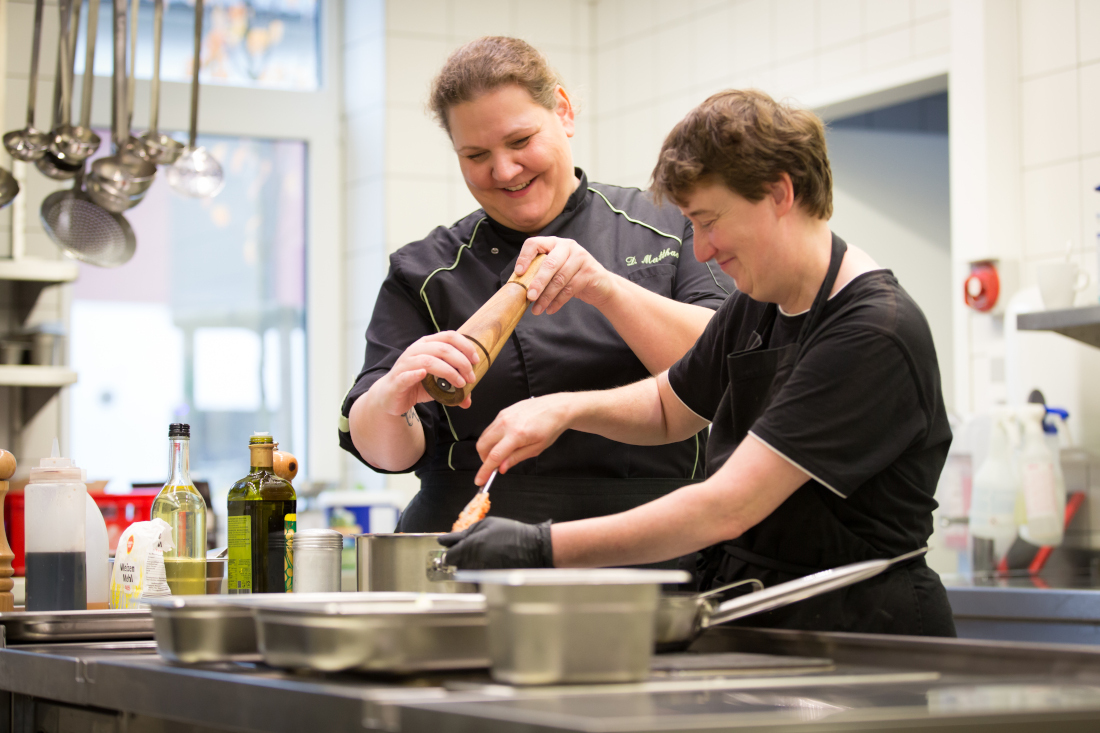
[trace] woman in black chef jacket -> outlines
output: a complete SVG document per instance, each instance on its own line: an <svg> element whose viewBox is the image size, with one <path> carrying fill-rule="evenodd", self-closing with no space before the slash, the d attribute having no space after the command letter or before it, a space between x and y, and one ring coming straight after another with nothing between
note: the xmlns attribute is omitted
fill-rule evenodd
<svg viewBox="0 0 1100 733"><path fill-rule="evenodd" d="M657 206L642 191L592 183L573 164L569 142L574 130L573 104L557 76L536 49L515 38L482 38L456 50L433 83L430 106L454 145L467 186L482 208L449 227L440 227L394 253L368 328L365 365L343 403L340 445L378 472L416 471L422 488L401 516L399 531L447 531L477 489L472 479L481 463L475 445L483 430L503 408L542 394L620 386L663 371L688 350L734 285L719 269L691 257L691 225L673 205ZM579 519L627 510L702 477L707 432L698 430L661 448L640 448L590 434L570 433L538 459L498 480L493 487L491 515L531 521ZM515 273L522 273L538 252L548 253L528 293L533 304L462 410L434 403L419 383L429 373L463 387L478 357L470 341L454 332Z"/></svg>
<svg viewBox="0 0 1100 733"><path fill-rule="evenodd" d="M653 562L703 549L697 575L702 589L753 577L769 586L847 563L896 556L924 547L932 530L933 493L951 441L931 333L922 313L892 274L830 232L831 178L822 123L814 114L778 104L760 91L727 91L711 97L680 122L666 138L654 174L654 193L672 199L693 222L695 257L714 261L737 282L738 292L725 302L693 348L665 373L616 390L546 396L508 408L484 433L478 447L485 460L478 482L494 467L504 471L541 452L566 429L644 445L661 445L711 425L707 479L622 514L574 522L534 525L487 518L464 532L443 536L448 561L461 567L600 566ZM954 636L952 614L939 577L919 558L897 565L874 579L745 619L747 625L854 632Z"/></svg>

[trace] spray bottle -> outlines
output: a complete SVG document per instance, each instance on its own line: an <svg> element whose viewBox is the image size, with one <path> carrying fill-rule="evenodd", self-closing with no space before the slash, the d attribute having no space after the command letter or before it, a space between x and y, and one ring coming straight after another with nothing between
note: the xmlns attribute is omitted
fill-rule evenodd
<svg viewBox="0 0 1100 733"><path fill-rule="evenodd" d="M990 441L988 455L973 478L969 526L972 536L1006 545L1016 536L1017 526L1014 512L1017 495L1020 489L1020 478L1012 459L1011 449L1016 433L1013 414L1009 411L1001 410L994 417L990 432Z"/></svg>
<svg viewBox="0 0 1100 733"><path fill-rule="evenodd" d="M1043 421L1047 409L1041 404L1029 404L1018 409L1024 425L1024 442L1020 457L1022 491L1026 520L1021 524L1020 534L1023 539L1032 544L1040 546L1056 546L1061 544L1063 539L1066 496L1064 479L1057 465L1058 461L1048 446L1043 429Z"/></svg>

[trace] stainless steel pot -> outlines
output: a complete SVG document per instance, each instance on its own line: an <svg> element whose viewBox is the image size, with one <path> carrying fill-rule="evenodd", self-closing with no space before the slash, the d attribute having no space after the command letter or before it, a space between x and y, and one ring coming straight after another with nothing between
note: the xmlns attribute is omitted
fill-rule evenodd
<svg viewBox="0 0 1100 733"><path fill-rule="evenodd" d="M360 534L356 538L358 590L366 592L391 591L406 592L455 593L476 593L476 585L469 583L461 583L454 580L455 567L442 565L442 560L445 550L436 540L441 534L431 533Z"/></svg>

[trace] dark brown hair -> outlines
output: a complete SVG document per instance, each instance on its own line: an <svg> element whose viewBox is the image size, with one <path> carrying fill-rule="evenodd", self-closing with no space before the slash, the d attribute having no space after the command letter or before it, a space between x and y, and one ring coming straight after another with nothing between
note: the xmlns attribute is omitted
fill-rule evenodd
<svg viewBox="0 0 1100 733"><path fill-rule="evenodd" d="M555 93L562 79L538 50L523 40L508 37L490 36L468 42L452 53L432 83L429 107L443 129L450 135L447 114L450 108L461 103L471 101L483 94L509 84L516 84L525 89L536 103L550 110L556 107Z"/></svg>
<svg viewBox="0 0 1100 733"><path fill-rule="evenodd" d="M828 221L832 213L832 181L823 122L814 113L777 102L764 92L753 90L728 90L713 95L693 110L673 128L664 141L652 176L651 189L657 201L666 198L681 204L697 185L718 181L750 201L760 201L766 194L768 185L777 181L785 171L792 179L795 199L809 215Z"/></svg>

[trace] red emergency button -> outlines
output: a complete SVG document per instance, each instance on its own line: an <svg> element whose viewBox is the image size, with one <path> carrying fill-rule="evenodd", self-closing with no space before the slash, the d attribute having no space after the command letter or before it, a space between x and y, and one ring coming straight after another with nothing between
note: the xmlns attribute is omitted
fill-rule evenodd
<svg viewBox="0 0 1100 733"><path fill-rule="evenodd" d="M964 300L967 305L981 312L988 312L996 306L1000 292L1000 280L994 264L990 262L972 264L971 272L964 282Z"/></svg>

